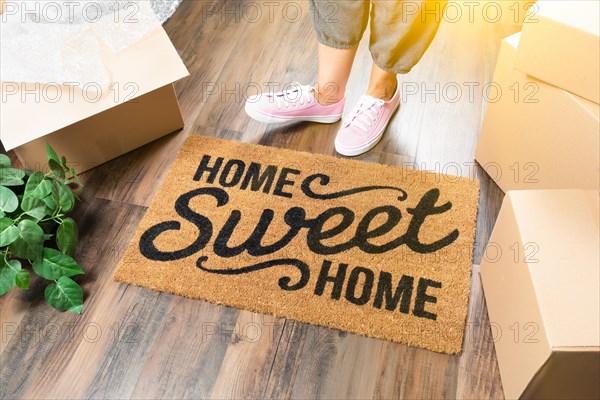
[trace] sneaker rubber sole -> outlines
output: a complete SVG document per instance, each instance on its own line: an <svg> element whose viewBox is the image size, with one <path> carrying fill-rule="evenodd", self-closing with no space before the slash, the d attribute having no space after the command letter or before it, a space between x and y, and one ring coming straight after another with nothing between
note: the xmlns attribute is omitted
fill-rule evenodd
<svg viewBox="0 0 600 400"><path fill-rule="evenodd" d="M303 117L295 116L285 117L266 114L257 110L253 108L251 104L246 103L245 108L246 113L253 119L265 123L272 124L276 124L294 122L300 122L305 121L330 124L337 122L341 119L342 115L320 116L301 116Z"/></svg>

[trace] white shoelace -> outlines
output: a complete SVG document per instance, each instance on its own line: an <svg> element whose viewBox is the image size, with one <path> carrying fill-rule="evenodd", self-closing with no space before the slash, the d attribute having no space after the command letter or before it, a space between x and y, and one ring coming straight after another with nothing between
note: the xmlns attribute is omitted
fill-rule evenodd
<svg viewBox="0 0 600 400"><path fill-rule="evenodd" d="M368 133L374 122L376 122L378 116L382 111L385 101L381 99L377 99L367 95L363 95L358 104L353 111L353 113L346 119L345 126L355 125L366 133Z"/></svg>
<svg viewBox="0 0 600 400"><path fill-rule="evenodd" d="M274 93L273 97L276 105L278 109L284 108L288 108L297 104L303 105L306 103L311 103L315 100L313 95L311 93L314 87L307 85L302 85L297 82L291 82L291 88L280 92Z"/></svg>

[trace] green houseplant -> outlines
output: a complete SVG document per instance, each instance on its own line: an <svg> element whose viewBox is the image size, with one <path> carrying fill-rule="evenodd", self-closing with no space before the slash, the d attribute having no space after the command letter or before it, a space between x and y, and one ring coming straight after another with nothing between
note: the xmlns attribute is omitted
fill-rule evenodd
<svg viewBox="0 0 600 400"><path fill-rule="evenodd" d="M81 287L70 277L85 273L73 258L78 242L78 230L75 221L66 215L73 209L77 197L70 187L81 184L73 168L68 168L66 157L59 157L51 146L47 145L48 172L35 171L13 168L9 158L5 154L0 154L0 296L17 286L23 290L29 287L30 276L29 267L39 276L52 282L45 290L45 297L48 304L57 309L81 313L83 302L83 293Z"/></svg>

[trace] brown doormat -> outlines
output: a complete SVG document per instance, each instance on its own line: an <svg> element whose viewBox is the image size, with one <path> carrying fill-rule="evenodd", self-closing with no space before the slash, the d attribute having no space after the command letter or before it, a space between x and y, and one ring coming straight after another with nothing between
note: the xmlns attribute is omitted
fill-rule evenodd
<svg viewBox="0 0 600 400"><path fill-rule="evenodd" d="M183 147L141 223L115 275L115 280L179 295L321 325L359 334L401 342L440 352L457 353L461 351L469 290L479 186L476 180L405 169L204 137L189 137Z"/></svg>

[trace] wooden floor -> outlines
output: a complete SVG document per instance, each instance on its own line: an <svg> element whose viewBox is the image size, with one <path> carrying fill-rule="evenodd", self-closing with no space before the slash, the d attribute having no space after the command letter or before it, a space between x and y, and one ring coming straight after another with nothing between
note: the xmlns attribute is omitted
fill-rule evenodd
<svg viewBox="0 0 600 400"><path fill-rule="evenodd" d="M338 125L300 124L277 126L261 124L249 119L242 110L247 83L311 81L316 73L316 44L305 2L299 2L303 13L299 21L285 21L280 2L271 21L266 15L252 23L221 12L207 16L206 1L185 1L165 27L192 76L176 84L186 128L84 174L85 187L74 215L80 227L81 243L76 256L88 274L79 278L86 294L83 314L60 313L43 303L44 282L33 280L29 291L14 290L0 299L2 337L0 343L0 397L4 399L29 398L170 398L261 399L265 398L328 399L456 398L467 399L504 398L477 267L473 272L464 350L461 356L452 356L203 302L116 283L111 277L146 209L186 136L201 135L334 155L333 142ZM444 22L428 53L411 73L401 78L405 88L419 86L419 94L407 97L379 146L360 158L368 162L410 166L447 173L476 176L482 181L474 263L478 265L498 212L503 193L472 161L484 108L481 87L491 80L500 38L519 29L515 26L478 21L470 23L464 19L457 23ZM370 63L366 37L358 54L347 95L352 105L366 87ZM451 81L463 88L463 95L455 102L443 96L443 86ZM423 88L434 89L436 81L440 83L441 99L429 94L422 100ZM473 99L468 97L466 83L477 84ZM229 1L223 7L235 8L237 3Z"/></svg>

